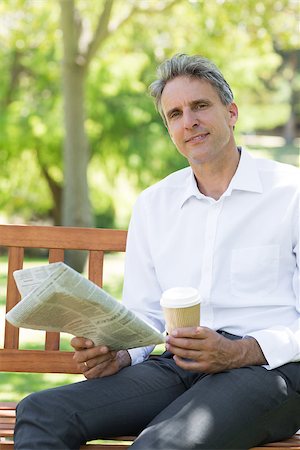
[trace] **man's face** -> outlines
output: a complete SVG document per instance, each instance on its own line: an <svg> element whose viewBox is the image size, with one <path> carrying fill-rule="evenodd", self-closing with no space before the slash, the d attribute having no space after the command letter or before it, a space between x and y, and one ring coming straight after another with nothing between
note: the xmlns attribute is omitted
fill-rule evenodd
<svg viewBox="0 0 300 450"><path fill-rule="evenodd" d="M215 164L226 159L226 153L229 153L236 149L233 134L233 127L237 120L238 113L237 106L233 103L226 105L222 103L216 90L208 81L184 76L175 78L167 83L163 91L161 99L162 109L166 118L168 130L171 138L180 153L187 158L191 165L203 164L207 163L211 164Z"/></svg>

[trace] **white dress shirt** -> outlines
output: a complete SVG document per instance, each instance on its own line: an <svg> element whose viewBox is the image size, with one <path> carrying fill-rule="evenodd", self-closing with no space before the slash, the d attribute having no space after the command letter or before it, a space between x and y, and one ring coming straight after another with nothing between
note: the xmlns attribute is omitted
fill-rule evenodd
<svg viewBox="0 0 300 450"><path fill-rule="evenodd" d="M177 171L144 191L139 197L134 208L128 235L123 296L124 304L162 332L164 328L164 321L159 301L163 291L174 286L191 286L199 289L202 299L200 324L215 330L223 330L243 337L252 335L258 342L268 363L267 368L272 369L289 362L300 361L299 233L299 170L295 167L264 159L253 158L247 151L241 148L241 158L236 172L227 189L218 200L203 195L198 189L191 167ZM146 359L153 346L130 350L133 365Z"/></svg>

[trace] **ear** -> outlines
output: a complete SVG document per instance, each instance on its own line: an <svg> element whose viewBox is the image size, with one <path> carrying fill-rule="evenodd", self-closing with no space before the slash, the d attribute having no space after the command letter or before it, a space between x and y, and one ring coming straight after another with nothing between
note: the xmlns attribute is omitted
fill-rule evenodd
<svg viewBox="0 0 300 450"><path fill-rule="evenodd" d="M235 125L238 119L238 108L236 104L235 103L231 103L228 105L229 119L229 124L233 126Z"/></svg>

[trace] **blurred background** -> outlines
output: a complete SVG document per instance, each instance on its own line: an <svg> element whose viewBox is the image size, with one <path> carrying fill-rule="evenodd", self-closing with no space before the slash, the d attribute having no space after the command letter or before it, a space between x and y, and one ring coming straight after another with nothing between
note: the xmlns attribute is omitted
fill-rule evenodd
<svg viewBox="0 0 300 450"><path fill-rule="evenodd" d="M148 85L154 80L158 63L176 53L200 54L213 60L220 68L231 85L241 113L236 131L237 142L260 154L293 164L299 165L300 105L300 63L299 0L50 0L2 0L0 4L0 103L1 107L0 126L0 222L127 228L133 201L142 189L187 164L174 148L147 92Z"/></svg>

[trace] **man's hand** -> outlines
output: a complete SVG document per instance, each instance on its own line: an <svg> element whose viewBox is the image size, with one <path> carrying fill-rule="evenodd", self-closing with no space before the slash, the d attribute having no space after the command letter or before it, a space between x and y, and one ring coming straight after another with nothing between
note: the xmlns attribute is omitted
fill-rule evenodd
<svg viewBox="0 0 300 450"><path fill-rule="evenodd" d="M189 328L179 328L173 331L167 338L167 350L174 354L174 359L177 365L184 369L197 372L214 373L250 365L261 365L267 363L259 345L254 338L233 340L228 339L215 331L205 327L193 327Z"/></svg>
<svg viewBox="0 0 300 450"><path fill-rule="evenodd" d="M123 368L131 364L131 359L129 353L125 350L115 351L111 351L105 346L95 346L91 340L80 337L74 337L71 342L72 347L76 350L73 357L79 368L87 379L90 379L108 376L115 374Z"/></svg>

